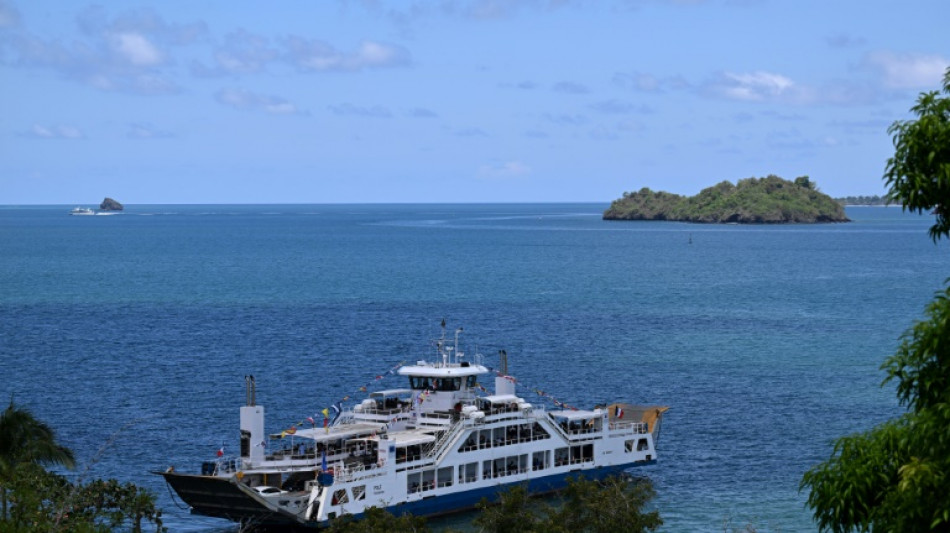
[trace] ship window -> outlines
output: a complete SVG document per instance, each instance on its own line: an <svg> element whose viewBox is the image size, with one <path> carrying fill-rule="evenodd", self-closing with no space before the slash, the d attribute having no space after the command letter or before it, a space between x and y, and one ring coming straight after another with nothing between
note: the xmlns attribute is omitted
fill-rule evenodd
<svg viewBox="0 0 950 533"><path fill-rule="evenodd" d="M468 483L475 482L477 479L478 462L474 462L459 466L459 476L458 474L459 483Z"/></svg>
<svg viewBox="0 0 950 533"><path fill-rule="evenodd" d="M549 465L549 451L542 451L538 452L534 452L532 456L532 469L536 471L537 470L541 470L547 468Z"/></svg>
<svg viewBox="0 0 950 533"><path fill-rule="evenodd" d="M422 390L429 389L430 385L429 378L424 376L409 376L410 384L411 388L415 390Z"/></svg>
<svg viewBox="0 0 950 533"><path fill-rule="evenodd" d="M472 431L469 435L463 442L459 448L459 452L465 452L475 450L478 448L478 440L477 431Z"/></svg>
<svg viewBox="0 0 950 533"><path fill-rule="evenodd" d="M568 464L568 448L557 448L555 451L555 466L562 466Z"/></svg>
<svg viewBox="0 0 950 533"><path fill-rule="evenodd" d="M483 475L483 479L491 479L494 475L493 463L491 460L483 461L482 471Z"/></svg>
<svg viewBox="0 0 950 533"><path fill-rule="evenodd" d="M421 471L422 479L421 486L421 490L426 491L432 490L436 488L436 470L429 470Z"/></svg>
<svg viewBox="0 0 950 533"><path fill-rule="evenodd" d="M437 378L432 381L432 386L434 390L441 391L456 391L460 389L461 385L461 380L460 376L455 378Z"/></svg>
<svg viewBox="0 0 950 533"><path fill-rule="evenodd" d="M643 451L648 449L648 444L647 439L643 438L640 438L637 444L637 451Z"/></svg>
<svg viewBox="0 0 950 533"><path fill-rule="evenodd" d="M572 446L570 450L570 464L577 464L583 462L593 462L593 444L584 444L586 445Z"/></svg>
<svg viewBox="0 0 950 533"><path fill-rule="evenodd" d="M354 486L352 490L353 496L354 501L360 501L365 499L365 485L360 486Z"/></svg>
<svg viewBox="0 0 950 533"><path fill-rule="evenodd" d="M348 503L348 497L345 489L338 489L333 493L331 505L336 505Z"/></svg>
<svg viewBox="0 0 950 533"><path fill-rule="evenodd" d="M453 482L453 466L438 469L437 474L437 487L444 487L451 486Z"/></svg>
<svg viewBox="0 0 950 533"><path fill-rule="evenodd" d="M633 452L634 440L626 440L625 443L625 451L628 452Z"/></svg>
<svg viewBox="0 0 950 533"><path fill-rule="evenodd" d="M548 433L539 423L535 422L531 430L531 436L532 440L537 440L550 438L550 435Z"/></svg>
<svg viewBox="0 0 950 533"><path fill-rule="evenodd" d="M470 375L472 376L467 376L466 381L466 387L469 388L474 388L476 385L477 380L475 375Z"/></svg>

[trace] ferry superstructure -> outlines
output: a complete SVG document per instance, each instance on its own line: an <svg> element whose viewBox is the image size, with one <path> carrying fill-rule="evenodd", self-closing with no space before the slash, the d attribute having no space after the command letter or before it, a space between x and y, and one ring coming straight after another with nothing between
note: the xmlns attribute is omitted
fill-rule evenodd
<svg viewBox="0 0 950 533"><path fill-rule="evenodd" d="M483 498L491 499L513 485L525 485L531 494L557 491L565 486L569 477L602 478L657 461L656 446L664 407L618 403L589 410L571 408L549 410L530 404L516 394L514 378L507 375L507 355L501 351L501 369L496 372L477 361L469 362L458 348L458 329L454 344L446 342L444 328L436 360L400 366L397 374L408 379L408 388L376 391L328 427L295 431L296 442L305 442L287 458L267 457L253 445L263 434L263 407L253 405L253 391L249 388L247 405L241 408L242 447L240 460L232 460L212 472L208 465L201 476L165 472L165 478L196 513L224 517L251 526L317 528L345 515L359 516L369 507L382 507L395 514L438 515L472 508ZM494 373L494 394L486 394L479 381ZM281 459L286 469L274 468Z"/></svg>

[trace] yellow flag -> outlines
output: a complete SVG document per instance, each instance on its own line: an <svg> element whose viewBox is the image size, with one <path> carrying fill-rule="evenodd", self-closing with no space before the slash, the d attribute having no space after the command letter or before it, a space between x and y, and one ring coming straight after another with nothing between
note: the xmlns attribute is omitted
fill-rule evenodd
<svg viewBox="0 0 950 533"><path fill-rule="evenodd" d="M329 413L328 408L324 408L322 411L322 412L324 415L324 417L328 417L329 415Z"/></svg>

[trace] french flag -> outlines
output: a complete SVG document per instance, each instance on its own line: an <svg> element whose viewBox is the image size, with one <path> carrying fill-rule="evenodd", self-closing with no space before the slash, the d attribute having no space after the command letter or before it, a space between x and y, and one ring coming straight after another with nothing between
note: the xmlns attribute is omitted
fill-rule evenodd
<svg viewBox="0 0 950 533"><path fill-rule="evenodd" d="M224 454L224 448L223 446L219 448L216 453L217 457L222 457Z"/></svg>
<svg viewBox="0 0 950 533"><path fill-rule="evenodd" d="M621 407L617 406L616 408L615 406L615 418L622 418L624 413L623 409Z"/></svg>

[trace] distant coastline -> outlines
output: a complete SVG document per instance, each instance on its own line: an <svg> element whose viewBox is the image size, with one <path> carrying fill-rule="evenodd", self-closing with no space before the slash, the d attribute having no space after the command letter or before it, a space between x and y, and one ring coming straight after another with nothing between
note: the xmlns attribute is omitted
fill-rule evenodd
<svg viewBox="0 0 950 533"><path fill-rule="evenodd" d="M900 205L890 203L887 198L875 195L871 196L850 196L838 198L835 198L835 201L846 206L879 206Z"/></svg>

